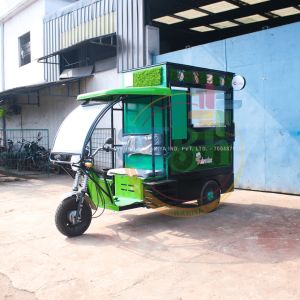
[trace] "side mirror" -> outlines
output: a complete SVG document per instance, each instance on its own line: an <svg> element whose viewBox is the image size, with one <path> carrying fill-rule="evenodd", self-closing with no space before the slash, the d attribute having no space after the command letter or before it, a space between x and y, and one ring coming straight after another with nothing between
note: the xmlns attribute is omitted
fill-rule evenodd
<svg viewBox="0 0 300 300"><path fill-rule="evenodd" d="M113 138L109 137L111 138L109 138L105 141L105 145L113 145L114 141Z"/></svg>

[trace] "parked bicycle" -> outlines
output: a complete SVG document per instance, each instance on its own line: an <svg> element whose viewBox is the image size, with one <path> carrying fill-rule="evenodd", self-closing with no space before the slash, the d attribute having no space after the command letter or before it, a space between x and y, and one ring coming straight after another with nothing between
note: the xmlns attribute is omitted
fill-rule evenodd
<svg viewBox="0 0 300 300"><path fill-rule="evenodd" d="M49 152L44 147L39 145L39 143L42 139L40 132L37 137L34 141L28 141L24 139L20 142L20 147L18 153L18 170L25 170L42 171L46 170L49 166Z"/></svg>

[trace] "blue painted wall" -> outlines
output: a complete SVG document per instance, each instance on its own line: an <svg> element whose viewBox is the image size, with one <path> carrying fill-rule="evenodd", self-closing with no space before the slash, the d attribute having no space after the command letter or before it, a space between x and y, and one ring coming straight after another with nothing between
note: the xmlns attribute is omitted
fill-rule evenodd
<svg viewBox="0 0 300 300"><path fill-rule="evenodd" d="M226 60L228 70L245 76L247 80L247 86L243 91L235 93L235 99L242 101L241 106L237 105L235 112L235 118L237 133L235 165L236 181L236 187L258 190L300 194L300 23L292 24L237 37L158 56L155 59L157 63L167 61L223 70L226 70Z"/></svg>

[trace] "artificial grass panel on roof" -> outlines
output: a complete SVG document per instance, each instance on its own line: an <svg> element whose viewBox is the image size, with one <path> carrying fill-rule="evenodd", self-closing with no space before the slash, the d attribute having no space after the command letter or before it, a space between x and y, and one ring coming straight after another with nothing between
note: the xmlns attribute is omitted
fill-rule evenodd
<svg viewBox="0 0 300 300"><path fill-rule="evenodd" d="M141 70L134 72L133 77L133 86L136 87L154 86L158 86L162 84L162 67L156 67L148 69L142 70Z"/></svg>

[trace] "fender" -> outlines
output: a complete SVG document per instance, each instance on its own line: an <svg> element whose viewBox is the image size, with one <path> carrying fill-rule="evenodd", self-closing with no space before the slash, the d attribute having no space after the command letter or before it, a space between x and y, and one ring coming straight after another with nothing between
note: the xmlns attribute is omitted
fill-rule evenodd
<svg viewBox="0 0 300 300"><path fill-rule="evenodd" d="M70 198L68 197L76 196L78 192L76 191L71 191L73 192L66 193L62 195L61 200L62 202L65 199ZM97 209L95 205L87 194L85 194L85 200L90 206L93 210L96 210Z"/></svg>

